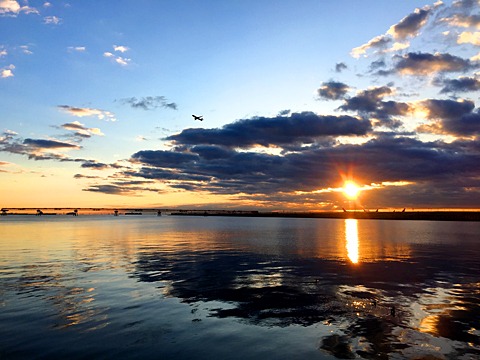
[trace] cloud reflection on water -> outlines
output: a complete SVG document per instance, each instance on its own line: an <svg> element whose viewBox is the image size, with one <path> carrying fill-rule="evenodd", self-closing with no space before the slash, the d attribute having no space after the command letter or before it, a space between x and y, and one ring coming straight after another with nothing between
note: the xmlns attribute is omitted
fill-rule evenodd
<svg viewBox="0 0 480 360"><path fill-rule="evenodd" d="M365 228L359 229L359 220L349 219L343 223L344 233L343 248L335 255L328 251L323 251L323 257L309 257L305 248L294 248L292 252L278 251L268 252L237 249L211 251L186 249L174 253L157 250L142 252L137 263L134 276L143 282L153 282L168 290L164 295L177 298L188 304L203 303L216 305L209 308L209 316L220 318L231 318L254 325L287 327L293 325L309 326L321 323L331 325L334 335L322 339L320 348L338 357L387 358L393 353L409 354L416 351L432 356L433 348L455 357L471 354L480 355L480 312L480 293L473 291L451 291L457 281L462 289L469 288L473 279L464 276L471 273L475 259L462 257L459 252L468 251L468 244L461 250L454 244L416 244L392 241L388 231L372 240L365 237ZM436 304L430 307L426 304L428 298ZM390 315L392 306L396 308L395 316ZM311 246L303 239L305 247Z"/></svg>

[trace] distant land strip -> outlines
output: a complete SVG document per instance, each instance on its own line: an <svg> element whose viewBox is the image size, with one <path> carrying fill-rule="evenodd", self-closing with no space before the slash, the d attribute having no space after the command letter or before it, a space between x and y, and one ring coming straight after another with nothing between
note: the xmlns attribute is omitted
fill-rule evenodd
<svg viewBox="0 0 480 360"><path fill-rule="evenodd" d="M195 216L265 217L300 218L316 218L357 219L398 220L418 220L441 221L480 221L480 211L467 209L461 210L424 210L406 211L405 209L400 211L395 210L391 211L363 211L359 210L355 211L313 211L309 212L291 211L266 211L244 210L202 210L194 209L190 210L163 208L147 208L143 209L139 208L1 208L0 213L1 216L22 215L115 215L121 216L138 215L146 215Z"/></svg>

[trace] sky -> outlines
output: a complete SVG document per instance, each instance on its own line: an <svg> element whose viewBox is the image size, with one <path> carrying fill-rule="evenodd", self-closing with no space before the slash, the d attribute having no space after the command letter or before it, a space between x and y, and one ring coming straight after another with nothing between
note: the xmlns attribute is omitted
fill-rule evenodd
<svg viewBox="0 0 480 360"><path fill-rule="evenodd" d="M480 113L478 106L480 86L480 0L421 1L347 0L328 1L308 0L216 0L202 1L184 0L50 1L0 0L0 207L145 207L283 210L325 210L349 208L478 208L480 204ZM348 199L342 190L346 181L354 181L361 190L356 200ZM192 115L203 115L203 121L195 120Z"/></svg>

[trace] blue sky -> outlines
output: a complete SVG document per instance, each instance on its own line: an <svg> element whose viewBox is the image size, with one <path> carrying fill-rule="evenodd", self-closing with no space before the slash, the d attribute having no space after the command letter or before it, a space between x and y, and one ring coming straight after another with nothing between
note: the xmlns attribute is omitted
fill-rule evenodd
<svg viewBox="0 0 480 360"><path fill-rule="evenodd" d="M342 208L347 202L341 190L345 179L353 180L363 189L357 205L367 207L478 207L480 177L478 139L480 120L478 111L480 26L479 3L472 0L435 2L421 1L204 1L28 1L0 0L0 173L2 206L165 206L318 209ZM194 121L192 114L204 115L204 122Z"/></svg>

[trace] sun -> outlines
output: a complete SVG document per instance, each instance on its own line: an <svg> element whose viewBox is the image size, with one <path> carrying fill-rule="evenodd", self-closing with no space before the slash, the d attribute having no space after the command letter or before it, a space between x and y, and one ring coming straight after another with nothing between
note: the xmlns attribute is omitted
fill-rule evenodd
<svg viewBox="0 0 480 360"><path fill-rule="evenodd" d="M346 181L344 185L343 191L347 197L347 198L352 199L356 199L360 191L360 188L352 181Z"/></svg>

